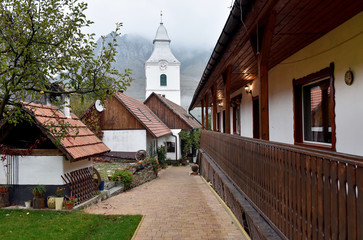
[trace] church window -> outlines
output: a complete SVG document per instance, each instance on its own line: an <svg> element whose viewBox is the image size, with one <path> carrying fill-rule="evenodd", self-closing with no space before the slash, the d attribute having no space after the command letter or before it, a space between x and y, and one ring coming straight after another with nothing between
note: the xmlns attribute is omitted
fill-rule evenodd
<svg viewBox="0 0 363 240"><path fill-rule="evenodd" d="M165 74L161 74L160 77L160 86L167 86L167 76Z"/></svg>

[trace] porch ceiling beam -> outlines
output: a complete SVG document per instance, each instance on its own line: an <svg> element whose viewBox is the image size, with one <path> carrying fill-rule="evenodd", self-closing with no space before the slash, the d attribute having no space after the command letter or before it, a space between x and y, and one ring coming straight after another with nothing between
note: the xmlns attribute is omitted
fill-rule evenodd
<svg viewBox="0 0 363 240"><path fill-rule="evenodd" d="M225 47L223 52L220 57L217 64L214 65L208 78L200 90L198 90L199 86L196 91L199 91L196 101L192 102L191 107L195 107L197 103L201 101L205 94L212 86L216 82L221 79L220 77L227 66L232 65L237 62L237 59L240 59L244 52L240 50L247 44L251 48L250 40L249 36L255 29L258 21L264 18L270 12L271 12L278 0L268 1L256 1L251 10L247 12L248 16L245 21L244 25L240 23L238 28L234 35L233 40ZM244 18L246 16L241 16Z"/></svg>

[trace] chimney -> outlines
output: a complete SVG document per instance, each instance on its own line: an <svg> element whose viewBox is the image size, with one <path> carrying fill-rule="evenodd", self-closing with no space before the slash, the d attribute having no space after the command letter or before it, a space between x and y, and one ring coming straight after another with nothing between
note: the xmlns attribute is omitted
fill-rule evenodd
<svg viewBox="0 0 363 240"><path fill-rule="evenodd" d="M64 101L63 101L64 103L60 108L63 113L67 118L71 118L70 109L69 104L70 106L70 99L68 95L64 95Z"/></svg>

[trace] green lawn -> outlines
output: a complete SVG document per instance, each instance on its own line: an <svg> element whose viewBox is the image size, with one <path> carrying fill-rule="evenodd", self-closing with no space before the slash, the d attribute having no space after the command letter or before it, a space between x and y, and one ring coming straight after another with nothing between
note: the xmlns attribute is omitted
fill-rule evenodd
<svg viewBox="0 0 363 240"><path fill-rule="evenodd" d="M142 217L141 215L93 215L80 212L62 212L40 211L14 210L0 210L0 238L3 239L64 239L85 239L89 240L94 239L131 239Z"/></svg>

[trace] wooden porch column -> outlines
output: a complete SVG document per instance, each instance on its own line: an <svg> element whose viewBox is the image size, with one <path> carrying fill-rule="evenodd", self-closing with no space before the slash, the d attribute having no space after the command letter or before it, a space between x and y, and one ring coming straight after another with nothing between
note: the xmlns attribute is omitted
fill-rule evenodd
<svg viewBox="0 0 363 240"><path fill-rule="evenodd" d="M267 25L264 30L260 55L258 55L258 71L260 87L260 94L259 92L260 100L260 109L259 107L260 115L260 138L264 140L269 140L269 119L268 98L269 100L268 91L268 63L271 46L276 19L276 11L273 10L270 14Z"/></svg>
<svg viewBox="0 0 363 240"><path fill-rule="evenodd" d="M213 104L213 117L212 115L213 123L213 131L216 131L217 129L217 84L215 83L212 88Z"/></svg>
<svg viewBox="0 0 363 240"><path fill-rule="evenodd" d="M205 129L208 130L209 130L209 125L208 112L209 100L209 96L208 91L205 96L205 120L206 118Z"/></svg>
<svg viewBox="0 0 363 240"><path fill-rule="evenodd" d="M237 123L237 106L234 106L233 109L233 134L237 133L237 125L236 127Z"/></svg>
<svg viewBox="0 0 363 240"><path fill-rule="evenodd" d="M228 134L232 133L231 132L230 123L230 89L231 83L232 69L232 65L229 65L226 70L224 74L225 86L225 122L225 128L224 132Z"/></svg>
<svg viewBox="0 0 363 240"><path fill-rule="evenodd" d="M201 103L201 111L202 125L202 129L204 130L205 129L204 120L204 100L202 100Z"/></svg>

